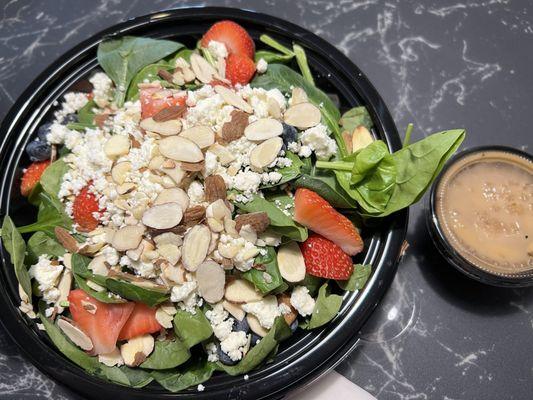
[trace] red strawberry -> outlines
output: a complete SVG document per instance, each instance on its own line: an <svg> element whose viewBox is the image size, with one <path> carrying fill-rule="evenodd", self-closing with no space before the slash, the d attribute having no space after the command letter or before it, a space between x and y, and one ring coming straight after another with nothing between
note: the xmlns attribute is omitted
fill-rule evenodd
<svg viewBox="0 0 533 400"><path fill-rule="evenodd" d="M233 21L225 20L216 23L203 35L201 42L201 46L207 48L210 41L217 41L225 44L229 54L243 55L251 59L254 57L255 47L253 40L244 28Z"/></svg>
<svg viewBox="0 0 533 400"><path fill-rule="evenodd" d="M162 327L155 318L156 309L148 306L142 303L136 303L132 313L126 323L122 328L118 337L119 340L125 340L142 335L150 333L154 333L160 331Z"/></svg>
<svg viewBox="0 0 533 400"><path fill-rule="evenodd" d="M230 54L227 59L226 64L226 69L225 71L227 80L230 80L233 85L239 84L244 85L248 83L252 78L256 70L255 64L253 60L245 56L241 55Z"/></svg>
<svg viewBox="0 0 533 400"><path fill-rule="evenodd" d="M75 198L73 202L73 209L72 207L74 221L78 224L77 230L83 232L89 232L95 229L98 225L98 220L93 214L100 212L98 201L94 193L90 192L90 185L86 185Z"/></svg>
<svg viewBox="0 0 533 400"><path fill-rule="evenodd" d="M360 235L350 220L337 211L324 199L316 193L308 189L300 188L296 190L295 199L295 209L294 220L332 241L338 245L347 253L352 256L362 251L364 245Z"/></svg>
<svg viewBox="0 0 533 400"><path fill-rule="evenodd" d="M135 303L131 302L118 304L106 303L101 302L93 298L80 289L70 291L68 296L69 308L73 319L77 326L89 336L93 344L93 354L106 354L111 352L115 349L118 336L121 330L135 307ZM87 303L92 303L96 308L94 314L86 309Z"/></svg>
<svg viewBox="0 0 533 400"><path fill-rule="evenodd" d="M44 171L50 163L48 159L47 161L37 162L32 163L24 172L21 183L20 191L23 196L28 196L32 190L39 181Z"/></svg>
<svg viewBox="0 0 533 400"><path fill-rule="evenodd" d="M347 280L351 275L353 271L353 263L351 257L347 254L337 245L331 241L317 234L312 234L305 242L300 245L305 262L307 273L314 276L330 279L343 280Z"/></svg>
<svg viewBox="0 0 533 400"><path fill-rule="evenodd" d="M151 117L160 111L171 106L178 105L185 105L186 97L184 96L175 97L171 92L157 88L149 88L140 90L140 97L142 117L143 119Z"/></svg>

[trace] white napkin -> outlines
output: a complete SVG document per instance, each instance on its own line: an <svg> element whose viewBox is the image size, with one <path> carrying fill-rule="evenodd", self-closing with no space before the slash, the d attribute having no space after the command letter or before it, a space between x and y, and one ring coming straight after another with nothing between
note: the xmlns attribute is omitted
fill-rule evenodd
<svg viewBox="0 0 533 400"><path fill-rule="evenodd" d="M335 371L330 371L326 375L306 386L288 395L284 400L330 400L334 399L351 400L376 400L376 398Z"/></svg>

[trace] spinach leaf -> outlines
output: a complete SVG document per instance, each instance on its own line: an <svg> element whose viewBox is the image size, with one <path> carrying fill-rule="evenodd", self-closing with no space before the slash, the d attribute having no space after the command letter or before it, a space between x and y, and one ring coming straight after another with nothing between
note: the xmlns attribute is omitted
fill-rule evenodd
<svg viewBox="0 0 533 400"><path fill-rule="evenodd" d="M305 80L310 84L314 86L315 84L314 80L307 61L307 57L304 49L300 46L296 44L293 44L293 51L295 55L297 63L300 69L302 75Z"/></svg>
<svg viewBox="0 0 533 400"><path fill-rule="evenodd" d="M309 295L311 296L315 296L319 290L319 289L325 280L322 278L307 274L306 273L304 280L303 280L297 284L303 286L305 286L309 291Z"/></svg>
<svg viewBox="0 0 533 400"><path fill-rule="evenodd" d="M210 338L213 332L209 322L201 309L196 308L196 313L192 314L184 310L178 310L173 320L174 330L177 336L180 338L187 348L189 348Z"/></svg>
<svg viewBox="0 0 533 400"><path fill-rule="evenodd" d="M294 52L271 37L265 34L262 34L259 39L260 41L277 50L283 54L294 57Z"/></svg>
<svg viewBox="0 0 533 400"><path fill-rule="evenodd" d="M55 324L41 313L39 313L39 317L50 339L62 354L89 373L114 382L120 384L139 388L148 384L153 379L144 371L131 369L127 367L109 367L99 362L97 357L92 357L72 343L66 338Z"/></svg>
<svg viewBox="0 0 533 400"><path fill-rule="evenodd" d="M263 211L267 213L270 219L270 229L274 232L290 239L302 242L306 240L308 235L307 229L293 221L292 218L283 213L274 203L256 195L249 202L245 203L236 202L235 204L239 209L248 213Z"/></svg>
<svg viewBox="0 0 533 400"><path fill-rule="evenodd" d="M324 121L334 135L339 147L342 156L346 155L346 150L344 147L342 138L338 123L340 118L340 112L332 101L329 96L309 82L296 72L289 67L282 64L273 63L269 65L268 69L264 74L256 76L251 82L251 86L263 88L267 90L276 88L285 93L290 93L292 87L299 87L305 90L311 103L312 103L320 109Z"/></svg>
<svg viewBox="0 0 533 400"><path fill-rule="evenodd" d="M169 71L174 68L170 64L164 61L160 61L157 63L148 65L142 68L134 77L131 82L127 91L126 100L132 101L138 98L139 92L138 84L142 83L146 80L151 82L156 81L163 81L163 79L159 77L158 72L161 69Z"/></svg>
<svg viewBox="0 0 533 400"><path fill-rule="evenodd" d="M127 301L112 295L107 291L97 291L91 288L87 283L87 279L86 279L75 273L73 275L76 285L90 296L101 302L106 303L116 304L120 303L124 303Z"/></svg>
<svg viewBox="0 0 533 400"><path fill-rule="evenodd" d="M151 374L158 383L166 389L172 392L177 392L200 384L210 379L213 373L216 369L216 364L209 362L205 359L201 359L199 358L189 363L178 370L156 371L152 371Z"/></svg>
<svg viewBox="0 0 533 400"><path fill-rule="evenodd" d="M340 288L344 290L351 291L359 290L363 288L367 281L370 276L372 269L371 265L355 264L353 272L349 279L344 281L336 281Z"/></svg>
<svg viewBox="0 0 533 400"><path fill-rule="evenodd" d="M31 281L29 273L24 264L26 245L21 235L8 215L4 217L2 228L2 242L6 250L9 254L13 265L15 274L18 281L23 290L28 296L31 302L32 294Z"/></svg>
<svg viewBox="0 0 533 400"><path fill-rule="evenodd" d="M69 171L69 167L61 158L48 166L43 173L40 179L40 183L43 190L51 196L57 197L63 178L64 174Z"/></svg>
<svg viewBox="0 0 533 400"><path fill-rule="evenodd" d="M361 181L375 168L379 165L384 158L390 154L387 146L382 140L376 140L364 148L353 154L345 158L345 160L353 160L353 165L351 171L351 184L355 184Z"/></svg>
<svg viewBox="0 0 533 400"><path fill-rule="evenodd" d="M295 55L290 55L278 53L267 50L257 50L254 57L255 62L257 62L261 59L263 59L268 63L286 63L290 61L294 56Z"/></svg>
<svg viewBox="0 0 533 400"><path fill-rule="evenodd" d="M42 191L39 195L41 200L39 204L39 210L36 222L25 226L19 227L18 230L21 233L27 233L39 231L42 231L52 236L54 235L54 228L57 226L61 226L67 229L71 229L72 225L72 222L70 218L64 210L63 205L58 198Z"/></svg>
<svg viewBox="0 0 533 400"><path fill-rule="evenodd" d="M98 275L94 274L88 267L92 259L77 253L72 255L71 262L72 272L77 275L85 279L89 279L102 286L105 286L106 282L106 277L102 275Z"/></svg>
<svg viewBox="0 0 533 400"><path fill-rule="evenodd" d="M361 125L369 129L373 126L373 122L367 109L363 106L359 106L351 109L344 113L341 118L339 122L342 127L349 132L353 132L355 128Z"/></svg>
<svg viewBox="0 0 533 400"><path fill-rule="evenodd" d="M303 187L312 190L328 201L333 206L337 208L351 208L355 207L356 203L343 189L332 171L322 170L317 170L316 174L312 176L307 174L303 175L294 182L294 187Z"/></svg>
<svg viewBox="0 0 533 400"><path fill-rule="evenodd" d="M274 184L261 186L265 188L282 185L297 178L301 175L301 170L304 165L302 161L298 156L291 152L287 152L285 157L291 160L292 165L277 169L276 172L280 173L282 176L281 180Z"/></svg>
<svg viewBox="0 0 533 400"><path fill-rule="evenodd" d="M324 325L333 319L339 312L342 302L342 296L333 294L328 294L328 283L326 282L320 287L319 292L311 318L308 323L301 324L299 325L305 329L313 329Z"/></svg>
<svg viewBox="0 0 533 400"><path fill-rule="evenodd" d="M40 255L46 254L57 258L63 256L65 253L65 249L55 240L43 232L39 231L34 233L29 239L27 243L27 252L28 254L26 259L29 265L33 265L37 262Z"/></svg>
<svg viewBox="0 0 533 400"><path fill-rule="evenodd" d="M195 51L187 48L182 48L170 59L169 63L172 68L176 65L176 60L179 58L183 58L185 61L190 62L190 58L191 56L194 52Z"/></svg>
<svg viewBox="0 0 533 400"><path fill-rule="evenodd" d="M178 339L174 340L156 341L154 350L150 355L140 366L142 368L146 368L155 370L168 369L176 367L187 361L190 357L190 353L187 347Z"/></svg>
<svg viewBox="0 0 533 400"><path fill-rule="evenodd" d="M66 125L68 129L81 131L85 131L85 129L92 129L97 128L95 127L97 126L92 123L85 123L75 122L71 122Z"/></svg>
<svg viewBox="0 0 533 400"><path fill-rule="evenodd" d="M233 366L228 366L219 362L217 363L218 367L230 375L237 375L246 373L252 370L262 363L276 347L279 343L287 338L291 335L291 331L283 317L277 317L272 327L266 336L261 339L259 343L252 347L240 362Z"/></svg>
<svg viewBox="0 0 533 400"><path fill-rule="evenodd" d="M119 108L123 105L126 93L131 81L136 73L145 66L162 59L180 49L183 45L179 43L166 40L155 39L144 37L136 37L126 36L121 38L108 40L101 43L98 47L97 55L99 64L113 81L116 87L114 101Z"/></svg>
<svg viewBox="0 0 533 400"><path fill-rule="evenodd" d="M268 247L267 252L264 256L260 255L255 258L254 263L263 265L265 267L265 271L261 271L253 268L243 274L243 278L251 282L262 294L266 294L278 288L284 283L278 268L276 250L272 247ZM270 277L269 282L265 281L264 275L266 272Z"/></svg>
<svg viewBox="0 0 533 400"><path fill-rule="evenodd" d="M89 124L94 125L94 120L95 114L93 111L94 108L98 108L94 100L90 100L87 104L78 111L77 116L77 121L80 123L85 124Z"/></svg>
<svg viewBox="0 0 533 400"><path fill-rule="evenodd" d="M137 302L141 302L151 307L152 307L168 300L169 298L169 293L153 289L146 288L120 279L110 278L105 279L105 285L108 289L124 298Z"/></svg>

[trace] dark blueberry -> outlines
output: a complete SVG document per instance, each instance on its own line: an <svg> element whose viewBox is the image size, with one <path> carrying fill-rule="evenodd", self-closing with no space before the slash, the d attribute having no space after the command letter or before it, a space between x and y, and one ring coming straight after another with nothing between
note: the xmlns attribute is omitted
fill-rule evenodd
<svg viewBox="0 0 533 400"><path fill-rule="evenodd" d="M251 347L255 346L259 340L263 339L258 335L254 333L252 333L251 336Z"/></svg>
<svg viewBox="0 0 533 400"><path fill-rule="evenodd" d="M46 142L46 137L49 132L52 125L51 123L45 123L39 127L37 132L37 136L41 141Z"/></svg>
<svg viewBox="0 0 533 400"><path fill-rule="evenodd" d="M290 328L293 333L297 330L298 326L298 321L296 318L295 320L290 326Z"/></svg>
<svg viewBox="0 0 533 400"><path fill-rule="evenodd" d="M283 123L282 126L283 124L282 138L285 146L292 142L296 142L297 141L298 133L296 128L290 125Z"/></svg>
<svg viewBox="0 0 533 400"><path fill-rule="evenodd" d="M45 141L38 140L34 140L27 145L26 151L31 161L41 161L48 160L51 155L51 146Z"/></svg>
<svg viewBox="0 0 533 400"><path fill-rule="evenodd" d="M233 331L241 331L247 333L249 333L248 332L250 328L246 318L243 318L242 322L236 319L234 321L233 327Z"/></svg>
<svg viewBox="0 0 533 400"><path fill-rule="evenodd" d="M220 344L221 343L217 343L217 354L220 362L225 365L229 365L229 366L237 364L238 362L231 359L226 353L222 351Z"/></svg>
<svg viewBox="0 0 533 400"><path fill-rule="evenodd" d="M74 123L78 122L78 118L76 114L72 113L67 115L66 115L63 121L64 124L73 123Z"/></svg>

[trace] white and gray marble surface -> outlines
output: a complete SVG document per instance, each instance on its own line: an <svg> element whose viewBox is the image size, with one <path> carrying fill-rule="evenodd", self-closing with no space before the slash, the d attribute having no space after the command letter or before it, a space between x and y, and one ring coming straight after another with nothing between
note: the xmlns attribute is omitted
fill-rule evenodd
<svg viewBox="0 0 533 400"><path fill-rule="evenodd" d="M258 10L284 18L315 32L341 49L366 73L386 101L401 131L408 122L414 122L416 139L443 128L464 127L469 131L463 147L487 144L505 144L531 151L533 118L533 3L528 0L425 0L411 1L389 0L300 0L195 1L83 0L2 0L0 4L0 118L35 76L61 54L90 35L125 19L166 8L193 5L223 5ZM338 367L338 371L382 400L469 399L533 399L533 290L491 288L468 280L445 263L429 240L424 220L424 202L411 208L408 238L410 247L400 266L395 281L378 309L362 331L363 340L357 350ZM4 332L0 332L0 399L77 399L81 398L43 375L24 358Z"/></svg>

